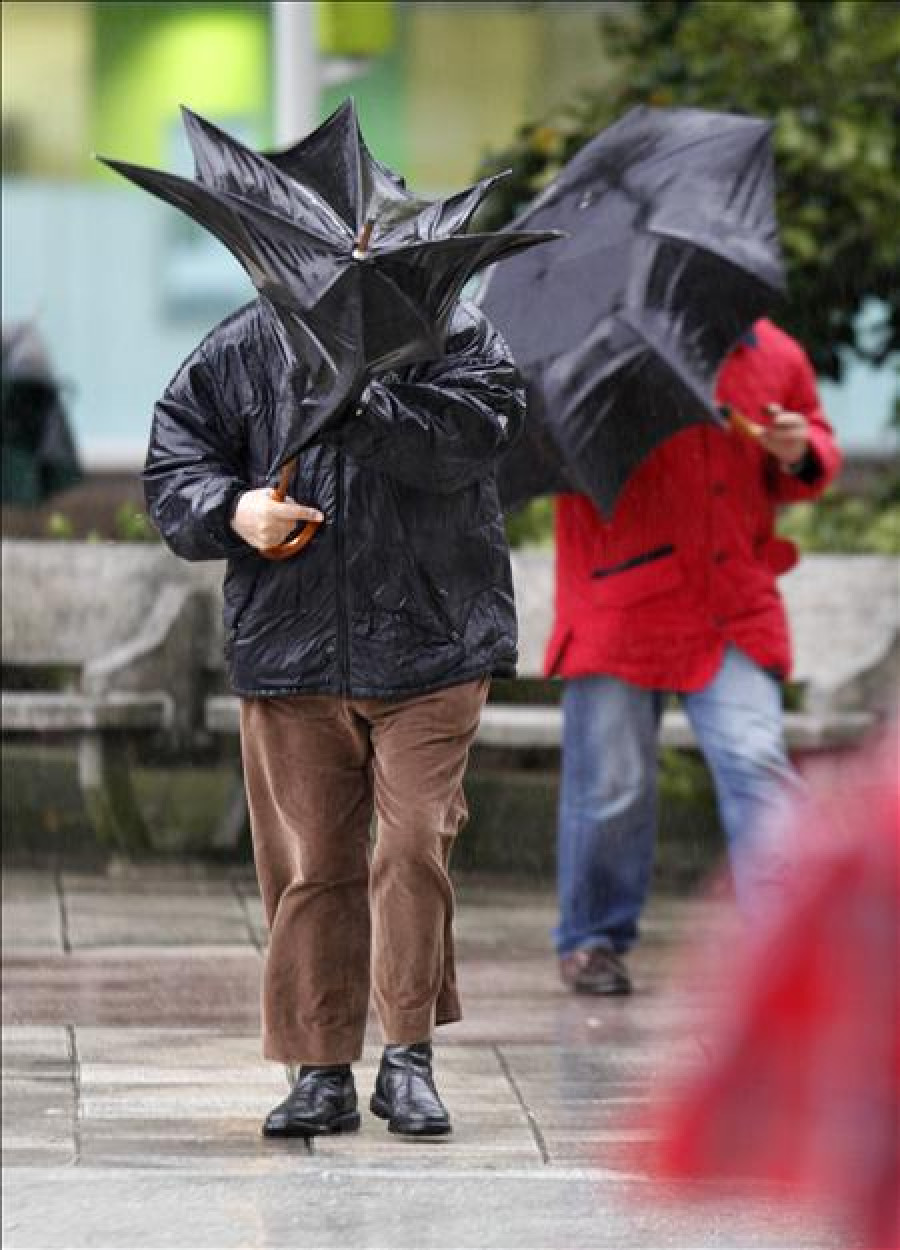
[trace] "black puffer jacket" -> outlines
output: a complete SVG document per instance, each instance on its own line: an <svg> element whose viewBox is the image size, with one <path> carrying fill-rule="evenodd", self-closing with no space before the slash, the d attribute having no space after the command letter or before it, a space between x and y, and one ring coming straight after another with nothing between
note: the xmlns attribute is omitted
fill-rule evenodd
<svg viewBox="0 0 900 1250"><path fill-rule="evenodd" d="M272 350L274 313L258 299L220 323L184 363L156 407L144 479L149 510L163 537L176 553L190 560L227 558L224 614L227 664L233 688L240 694L341 693L355 697L401 697L491 674L510 674L516 659L515 619L509 560L494 476L494 462L521 429L525 402L519 376L501 339L475 308L461 304L453 317L445 357L372 380L335 435L303 453L289 494L298 501L319 507L327 520L300 555L279 563L266 560L236 535L228 524L240 493L270 482L269 470L279 451L272 434L290 388L280 354Z"/></svg>

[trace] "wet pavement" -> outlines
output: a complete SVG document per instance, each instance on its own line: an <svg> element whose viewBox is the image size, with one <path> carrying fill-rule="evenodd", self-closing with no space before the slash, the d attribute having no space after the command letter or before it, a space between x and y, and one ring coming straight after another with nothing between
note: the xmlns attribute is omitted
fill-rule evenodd
<svg viewBox="0 0 900 1250"><path fill-rule="evenodd" d="M637 1121L673 1057L694 1058L701 1053L705 1014L702 994L689 1006L667 989L683 936L699 926L729 932L727 904L656 899L632 963L637 991L630 999L575 998L561 989L549 950L554 912L549 891L463 880L458 915L459 972L466 1019L438 1032L435 1074L455 1123L451 1140L429 1143L400 1140L366 1112L360 1134L283 1143L260 1138L259 1121L287 1089L286 1073L258 1054L258 990L265 935L255 883L245 874L182 873L149 868L108 876L7 871L3 884L3 1243L5 1247L299 1247L433 1250L706 1250L831 1250L845 1244L814 1215L765 1199L752 1188L714 1198L700 1186L690 1205L662 1191L636 1164ZM362 1105L367 1103L380 1047L372 1020L364 1060L355 1070Z"/></svg>

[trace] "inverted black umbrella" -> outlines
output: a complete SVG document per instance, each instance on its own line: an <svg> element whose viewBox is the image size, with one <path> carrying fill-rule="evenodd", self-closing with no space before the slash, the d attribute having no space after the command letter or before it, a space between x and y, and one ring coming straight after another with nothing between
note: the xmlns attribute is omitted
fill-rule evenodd
<svg viewBox="0 0 900 1250"><path fill-rule="evenodd" d="M353 101L347 101L320 127L287 151L266 154L254 151L186 108L182 111L196 166L196 180L103 158L105 164L186 213L216 234L244 266L255 286L277 311L287 362L301 361L307 378L301 397L280 407L273 470L286 466L277 490L286 491L296 455L342 415L369 373L441 356L452 310L465 284L482 266L557 236L545 233L463 234L475 209L497 180L491 177L445 200L429 201L409 193L401 179L372 157L362 138Z"/></svg>
<svg viewBox="0 0 900 1250"><path fill-rule="evenodd" d="M512 227L557 228L569 235L552 250L520 257L489 273L479 301L508 342L530 389L526 438L501 462L500 493L509 507L536 495L576 489L588 493L603 513L610 515L629 475L656 445L680 429L700 421L722 422L713 398L715 376L729 350L784 288L774 210L774 175L769 122L694 109L656 110L640 106L588 143Z"/></svg>

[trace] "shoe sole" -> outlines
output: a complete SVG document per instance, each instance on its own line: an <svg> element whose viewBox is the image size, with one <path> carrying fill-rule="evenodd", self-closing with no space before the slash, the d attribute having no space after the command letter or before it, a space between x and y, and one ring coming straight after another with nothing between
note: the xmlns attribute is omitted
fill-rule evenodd
<svg viewBox="0 0 900 1250"><path fill-rule="evenodd" d="M598 996L626 996L632 994L632 987L630 983L620 982L600 987L587 984L580 984L576 982L572 988L576 994Z"/></svg>
<svg viewBox="0 0 900 1250"><path fill-rule="evenodd" d="M271 1130L263 1126L262 1131L262 1136L268 1138L305 1138L323 1135L333 1135L357 1131L361 1128L361 1117L359 1111L345 1114L326 1124L291 1125L282 1130Z"/></svg>
<svg viewBox="0 0 900 1250"><path fill-rule="evenodd" d="M449 1135L452 1131L452 1125L448 1123L437 1125L425 1125L416 1128L404 1127L391 1120L387 1104L373 1094L370 1104L370 1109L375 1116L388 1122L388 1131L397 1135L415 1137L441 1137Z"/></svg>

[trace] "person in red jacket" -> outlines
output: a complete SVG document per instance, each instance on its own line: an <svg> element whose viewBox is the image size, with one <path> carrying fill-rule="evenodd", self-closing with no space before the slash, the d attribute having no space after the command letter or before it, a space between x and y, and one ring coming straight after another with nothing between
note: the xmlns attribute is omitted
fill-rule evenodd
<svg viewBox="0 0 900 1250"><path fill-rule="evenodd" d="M545 672L565 679L563 749L558 838L559 921L555 937L563 982L578 993L626 994L632 987L622 956L637 939L639 917L648 893L656 836L658 727L666 693L678 693L713 777L739 903L751 912L757 888L748 851L756 825L773 817L799 783L785 749L780 685L791 669L789 626L775 580L798 559L794 545L775 536L775 506L817 496L836 475L841 458L819 400L813 370L801 346L770 322L761 319L729 356L718 377L717 400L737 414L727 429L695 424L659 446L633 475L608 522L585 496L565 494L556 501L556 617L545 657Z"/></svg>

